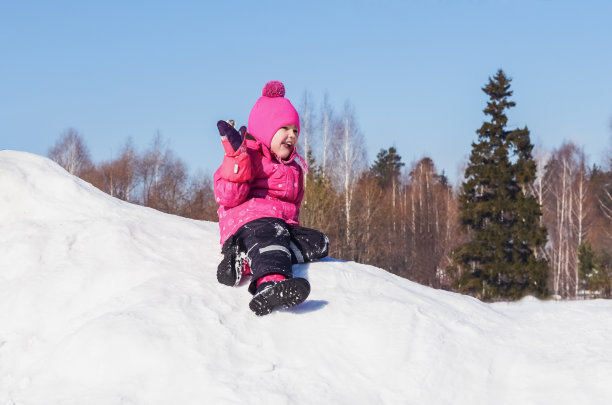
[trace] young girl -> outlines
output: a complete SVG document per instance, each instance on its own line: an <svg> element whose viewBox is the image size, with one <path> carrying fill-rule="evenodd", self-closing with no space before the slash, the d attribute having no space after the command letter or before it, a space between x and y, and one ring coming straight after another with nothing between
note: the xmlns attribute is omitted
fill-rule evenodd
<svg viewBox="0 0 612 405"><path fill-rule="evenodd" d="M251 110L248 121L248 132L255 140L246 140L247 128L243 127L238 131L225 121L218 121L218 127L225 152L223 163L214 175L214 188L216 200L220 206L218 210L223 259L218 267L217 276L219 283L231 286L237 286L243 274L252 274L249 292L254 295L249 305L250 309L258 315L264 315L279 307L290 307L302 303L310 293L310 285L306 279L292 277L292 264L308 262L327 256L329 240L322 232L299 226L298 219L302 199L305 164L296 149L299 132L299 115L285 95L284 85L276 80L265 84L262 95Z"/></svg>

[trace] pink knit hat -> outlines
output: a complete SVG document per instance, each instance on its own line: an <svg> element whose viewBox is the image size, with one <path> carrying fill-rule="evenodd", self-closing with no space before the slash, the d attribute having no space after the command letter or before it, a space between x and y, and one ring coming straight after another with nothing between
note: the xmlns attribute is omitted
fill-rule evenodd
<svg viewBox="0 0 612 405"><path fill-rule="evenodd" d="M299 116L296 110L288 99L284 97L285 93L285 88L282 82L276 81L270 81L264 86L261 97L257 100L250 113L248 120L248 131L253 137L266 146L270 147L272 138L278 129L284 126L292 124L298 128L298 134L300 129L299 121Z"/></svg>

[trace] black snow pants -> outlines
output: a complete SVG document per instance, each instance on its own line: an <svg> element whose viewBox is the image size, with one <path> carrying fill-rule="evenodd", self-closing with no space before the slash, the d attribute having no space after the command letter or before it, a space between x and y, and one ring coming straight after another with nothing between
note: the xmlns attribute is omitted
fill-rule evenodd
<svg viewBox="0 0 612 405"><path fill-rule="evenodd" d="M327 256L329 247L329 241L326 235L316 230L300 226L290 225L278 218L267 217L252 221L242 226L235 234L236 240L247 253L253 278L249 287L249 291L254 294L256 289L256 281L261 277L272 274L280 274L288 278L292 278L292 264L310 262Z"/></svg>

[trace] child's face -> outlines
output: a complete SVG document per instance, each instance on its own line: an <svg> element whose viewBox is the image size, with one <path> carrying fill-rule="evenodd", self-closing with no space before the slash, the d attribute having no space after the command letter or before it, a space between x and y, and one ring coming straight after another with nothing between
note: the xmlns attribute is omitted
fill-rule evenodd
<svg viewBox="0 0 612 405"><path fill-rule="evenodd" d="M290 157L294 149L298 139L298 130L296 126L292 124L279 128L271 140L271 151L277 156L281 159L286 159Z"/></svg>

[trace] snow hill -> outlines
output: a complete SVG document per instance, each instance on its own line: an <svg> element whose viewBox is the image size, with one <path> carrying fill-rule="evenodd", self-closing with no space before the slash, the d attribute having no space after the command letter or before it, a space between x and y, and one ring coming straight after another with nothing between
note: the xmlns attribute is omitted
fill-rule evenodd
<svg viewBox="0 0 612 405"><path fill-rule="evenodd" d="M189 220L119 201L70 175L47 158L20 152L0 151L0 405L61 404L87 405L132 404L612 404L612 302L603 300L575 302L545 302L529 298L517 303L484 304L472 298L421 286L373 267L329 259L295 268L295 273L311 280L312 294L302 306L260 318L249 312L247 287L230 288L216 283L215 270L220 257L217 224Z"/></svg>

